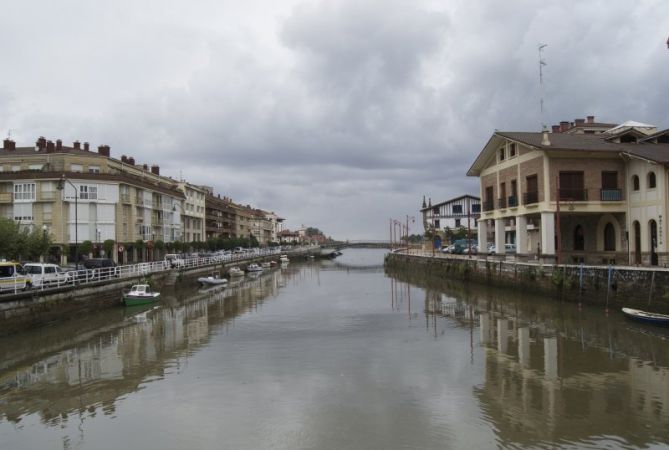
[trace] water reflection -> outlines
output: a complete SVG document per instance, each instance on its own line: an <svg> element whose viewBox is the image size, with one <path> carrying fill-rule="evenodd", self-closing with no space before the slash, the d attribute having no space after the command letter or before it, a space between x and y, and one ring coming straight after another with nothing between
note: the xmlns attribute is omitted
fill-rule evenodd
<svg viewBox="0 0 669 450"><path fill-rule="evenodd" d="M602 308L585 308L536 297L417 278L395 273L406 282L391 280L391 303L395 304L395 292L410 289L410 281L425 288L425 314L433 319L429 328L436 339L439 326L478 327L478 343L471 342L484 350L485 382L474 387L474 393L501 446L544 447L566 446L585 447L619 446L634 447L669 442L669 349L666 332L626 321L618 314L606 315Z"/></svg>
<svg viewBox="0 0 669 450"><path fill-rule="evenodd" d="M23 347L23 362L13 361L14 366L5 366L0 376L0 418L18 424L24 415L39 414L43 423L54 425L67 420L68 414L75 412L94 416L98 410L107 415L114 415L116 399L143 388L144 384L159 380L172 372L177 372L188 363L188 357L208 342L211 334L231 326L236 317L255 310L268 298L274 296L287 280L302 275L300 271L285 268L231 283L229 287L202 292L167 295L160 306L121 308L121 320L102 333L87 333L62 340L63 348L58 351L48 348L49 355L40 354L46 350L38 346L33 353ZM72 336L70 326L62 325L51 331L51 335L65 334ZM16 339L3 341L3 353L11 353L6 349L17 343Z"/></svg>

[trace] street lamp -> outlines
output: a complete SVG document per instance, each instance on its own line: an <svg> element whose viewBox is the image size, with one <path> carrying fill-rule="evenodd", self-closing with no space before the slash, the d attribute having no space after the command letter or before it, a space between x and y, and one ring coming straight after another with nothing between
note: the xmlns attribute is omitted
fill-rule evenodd
<svg viewBox="0 0 669 450"><path fill-rule="evenodd" d="M57 184L57 190L64 191L65 182L69 183L75 191L75 265L77 272L78 270L78 227L78 202L79 192L76 186L64 176L66 174L62 174Z"/></svg>

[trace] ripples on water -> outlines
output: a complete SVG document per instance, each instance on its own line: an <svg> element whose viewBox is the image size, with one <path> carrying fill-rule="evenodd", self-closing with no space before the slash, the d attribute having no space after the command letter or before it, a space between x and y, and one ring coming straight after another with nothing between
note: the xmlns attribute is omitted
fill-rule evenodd
<svg viewBox="0 0 669 450"><path fill-rule="evenodd" d="M0 447L13 449L72 448L102 449L263 448L297 449L398 448L618 448L663 447L669 439L669 351L666 331L628 323L619 315L530 296L399 273L383 274L381 251L348 250L336 260L295 263L220 290L202 291L192 284L165 295L158 307L120 308L0 340Z"/></svg>

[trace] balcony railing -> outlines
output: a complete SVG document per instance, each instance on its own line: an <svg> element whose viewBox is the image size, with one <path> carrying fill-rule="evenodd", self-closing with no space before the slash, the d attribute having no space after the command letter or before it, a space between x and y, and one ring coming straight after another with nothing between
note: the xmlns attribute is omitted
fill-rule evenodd
<svg viewBox="0 0 669 450"><path fill-rule="evenodd" d="M565 189L561 188L559 191L559 201L587 201L587 189Z"/></svg>
<svg viewBox="0 0 669 450"><path fill-rule="evenodd" d="M506 208L507 204L507 199L503 197L498 199L498 207L501 209Z"/></svg>
<svg viewBox="0 0 669 450"><path fill-rule="evenodd" d="M512 208L518 206L518 199L516 195L513 195L508 197L508 207Z"/></svg>
<svg viewBox="0 0 669 450"><path fill-rule="evenodd" d="M622 201L622 190L620 189L601 189L600 192L600 200L603 201Z"/></svg>
<svg viewBox="0 0 669 450"><path fill-rule="evenodd" d="M532 191L530 192L525 192L523 195L523 204L526 205L531 204L538 203L538 199L539 195L538 196L538 191Z"/></svg>
<svg viewBox="0 0 669 450"><path fill-rule="evenodd" d="M8 193L5 192L1 193L0 194L0 203L12 203L12 193Z"/></svg>
<svg viewBox="0 0 669 450"><path fill-rule="evenodd" d="M130 196L129 194L125 193L121 193L120 196L120 201L123 203L131 203Z"/></svg>
<svg viewBox="0 0 669 450"><path fill-rule="evenodd" d="M483 211L492 211L494 208L494 201L491 199L482 202L482 205Z"/></svg>

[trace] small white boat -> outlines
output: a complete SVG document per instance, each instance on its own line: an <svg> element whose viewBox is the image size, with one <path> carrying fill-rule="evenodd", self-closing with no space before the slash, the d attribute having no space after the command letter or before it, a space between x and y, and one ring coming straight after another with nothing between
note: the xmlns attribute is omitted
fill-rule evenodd
<svg viewBox="0 0 669 450"><path fill-rule="evenodd" d="M280 262L283 263L288 263L289 261L289 257L288 259L287 255L281 255L280 258Z"/></svg>
<svg viewBox="0 0 669 450"><path fill-rule="evenodd" d="M259 266L259 265L255 263L252 263L248 265L246 270L249 272L262 272L263 270L263 268Z"/></svg>
<svg viewBox="0 0 669 450"><path fill-rule="evenodd" d="M270 261L270 267L275 267L279 264L275 261L274 260Z"/></svg>
<svg viewBox="0 0 669 450"><path fill-rule="evenodd" d="M231 268L230 268L228 272L228 275L232 277L244 276L244 271L235 266Z"/></svg>
<svg viewBox="0 0 669 450"><path fill-rule="evenodd" d="M227 282L229 281L225 278L221 278L219 273L213 273L206 277L202 277L198 278L198 282L199 282L204 285L221 285L229 283Z"/></svg>
<svg viewBox="0 0 669 450"><path fill-rule="evenodd" d="M263 262L261 265L261 266L263 269L270 268L271 266L270 262Z"/></svg>
<svg viewBox="0 0 669 450"><path fill-rule="evenodd" d="M123 297L123 303L127 306L131 306L144 304L153 302L157 300L160 296L160 292L153 292L148 284L141 284L139 285L133 285L130 291L124 292Z"/></svg>

